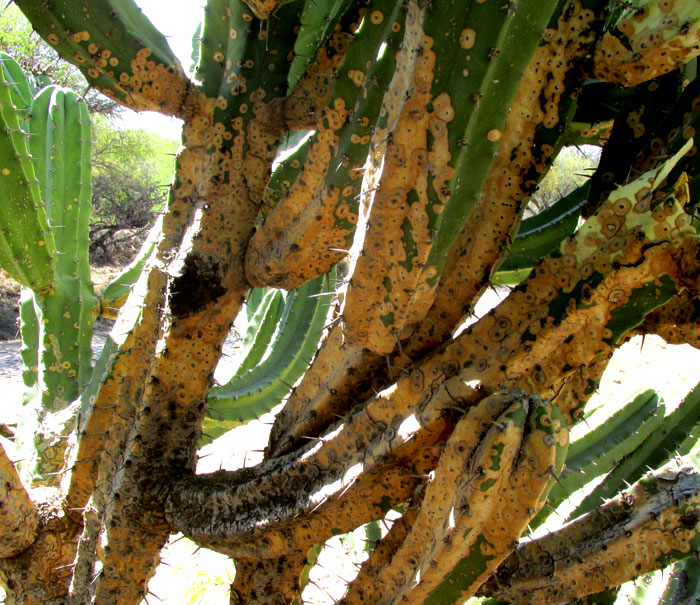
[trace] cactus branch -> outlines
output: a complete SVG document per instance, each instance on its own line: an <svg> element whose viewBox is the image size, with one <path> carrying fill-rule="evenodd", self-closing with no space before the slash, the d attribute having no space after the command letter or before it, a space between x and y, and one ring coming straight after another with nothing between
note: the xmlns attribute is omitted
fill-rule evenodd
<svg viewBox="0 0 700 605"><path fill-rule="evenodd" d="M35 505L20 480L18 472L6 453L4 448L0 443L0 479L1 491L0 495L2 518L0 525L2 529L0 537L0 558L7 558L15 556L31 545L38 535L39 519L38 512Z"/></svg>
<svg viewBox="0 0 700 605"><path fill-rule="evenodd" d="M700 475L692 467L675 464L648 475L607 503L563 528L536 540L524 542L499 568L489 581L481 588L479 593L520 604L565 602L618 585L641 574L664 567L672 560L686 557L698 551L700 545L697 524L700 513Z"/></svg>

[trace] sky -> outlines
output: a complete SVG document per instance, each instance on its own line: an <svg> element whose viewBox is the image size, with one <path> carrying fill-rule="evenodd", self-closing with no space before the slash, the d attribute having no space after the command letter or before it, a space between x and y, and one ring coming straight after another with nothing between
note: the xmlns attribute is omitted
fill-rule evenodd
<svg viewBox="0 0 700 605"><path fill-rule="evenodd" d="M191 62L192 38L195 30L203 15L203 7L205 0L135 0L136 3L149 18L156 28L164 34L172 50L180 60L185 71L189 70ZM135 112L124 110L123 124L125 128L141 128L148 131L157 133L167 138L179 140L181 129L181 121L163 116L155 112Z"/></svg>

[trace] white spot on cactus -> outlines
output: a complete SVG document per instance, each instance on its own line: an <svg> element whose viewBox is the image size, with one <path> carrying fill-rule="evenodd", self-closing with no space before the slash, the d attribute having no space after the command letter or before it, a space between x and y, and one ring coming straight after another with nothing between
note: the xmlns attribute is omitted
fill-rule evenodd
<svg viewBox="0 0 700 605"><path fill-rule="evenodd" d="M404 420L401 424L398 429L397 434L402 441L406 440L412 435L418 432L421 426L414 413Z"/></svg>

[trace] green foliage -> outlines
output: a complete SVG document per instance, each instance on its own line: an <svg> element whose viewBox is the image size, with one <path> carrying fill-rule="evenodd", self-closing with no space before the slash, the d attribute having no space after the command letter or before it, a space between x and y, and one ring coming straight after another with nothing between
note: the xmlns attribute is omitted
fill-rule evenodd
<svg viewBox="0 0 700 605"><path fill-rule="evenodd" d="M565 147L557 156L553 164L546 175L538 185L536 191L532 196L524 213L525 218L539 213L548 208L580 186L587 182L595 169L600 155L600 150L592 145L588 145L581 147Z"/></svg>
<svg viewBox="0 0 700 605"><path fill-rule="evenodd" d="M162 210L167 196L167 187L171 179L177 143L155 134L140 130L121 130L116 128L111 121L103 118L93 118L93 149L91 159L93 186L93 210L90 228L91 253L94 260L114 264L113 246L119 239L121 230L145 230L153 224L156 213ZM128 238L133 237L133 231L129 231Z"/></svg>

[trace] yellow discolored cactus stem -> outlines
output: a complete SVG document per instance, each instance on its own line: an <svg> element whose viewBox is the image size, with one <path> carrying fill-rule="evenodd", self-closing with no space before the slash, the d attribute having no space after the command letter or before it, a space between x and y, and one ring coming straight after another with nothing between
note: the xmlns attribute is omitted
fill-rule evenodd
<svg viewBox="0 0 700 605"><path fill-rule="evenodd" d="M700 54L698 39L700 35L700 11L695 0L647 0L638 6L630 7L616 27L617 33L607 32L597 45L594 56L593 76L597 79L627 86L634 86L678 68Z"/></svg>
<svg viewBox="0 0 700 605"><path fill-rule="evenodd" d="M8 531L14 524L19 514L25 513L24 521L28 526L21 531L32 531L31 543L27 544L30 535L16 535L22 542L16 543L13 554L0 557L0 581L6 592L6 602L34 604L65 603L71 582L72 566L76 550L76 537L80 530L80 525L74 522L62 511L60 494L56 489L42 487L31 490L32 512L27 515L28 507L21 502L20 490L25 491L20 485L7 499L3 493L3 506L19 506L9 515L15 519L7 519L8 515L4 515L3 523L9 522ZM4 471L3 481L12 480Z"/></svg>
<svg viewBox="0 0 700 605"><path fill-rule="evenodd" d="M386 87L390 85L396 67L399 72L406 68L397 62L404 56L399 53L378 51L384 44L391 48L399 45L404 29L404 23L414 17L415 3L399 4L386 0L374 2L372 13L353 36L339 36L337 40L345 57L328 101L316 124L305 161L295 180L251 240L246 256L246 275L252 285L294 288L327 271L345 256L351 245L357 221L364 165L369 149L373 126L380 117ZM376 61L367 61L367 53L381 55ZM287 100L284 107L292 108Z"/></svg>
<svg viewBox="0 0 700 605"><path fill-rule="evenodd" d="M419 502L412 502L400 518L394 522L387 535L382 538L371 553L369 557L363 564L357 576L350 584L346 593L339 603L343 605L375 604L380 602L383 592L379 579L379 575L390 562L392 557L404 541L416 520L422 498L418 498Z"/></svg>
<svg viewBox="0 0 700 605"><path fill-rule="evenodd" d="M324 342L305 377L292 394L275 421L268 452L273 455L288 451L300 443L303 436L315 434L349 409L366 391L366 376L383 376L393 381L406 364L422 357L449 338L488 279L488 272L504 251L533 183L531 173L544 172L554 147L544 145L542 156L536 156L534 152L542 142L542 129L550 139L565 127L559 114L565 79L576 61L588 53L595 38L592 26L598 17L592 11L583 8L579 1L571 1L553 29L547 29L544 39L527 68L508 114L496 157L479 200L449 253L432 305L425 316L408 328L406 337L388 359L363 348L362 343L351 344L353 326L336 326ZM359 282L343 312L355 322L355 333L367 322L367 289L359 288ZM380 325L381 339L387 347L396 348L397 336ZM403 169L388 171L387 183L405 173ZM384 277L374 279L369 288L377 290ZM384 246L383 236L375 238L377 246ZM388 146L398 145L396 133ZM360 258L360 263L370 264L366 255ZM410 145L415 145L415 137L410 137Z"/></svg>
<svg viewBox="0 0 700 605"><path fill-rule="evenodd" d="M67 487L66 503L69 514L78 518L94 490L100 458L107 447L107 455L102 464L109 464L112 469L102 468L102 482L112 477L116 471L114 465L135 413L135 402L144 388L149 368L149 360L154 353L159 334L160 317L155 311L163 306L166 282L165 274L151 270L136 291L135 300L130 301L116 328L110 335L110 342L106 346L115 350L100 359L101 363L96 368L96 372L103 372L107 376L96 393L92 383L83 396L83 415L78 428L80 439L74 453L67 465L71 470Z"/></svg>
<svg viewBox="0 0 700 605"><path fill-rule="evenodd" d="M323 110L329 102L337 73L344 61L349 39L351 35L339 26L326 43L317 51L315 59L305 72L290 94L284 101L283 113L286 125L291 130L309 130L315 128ZM351 24L349 30L351 31L356 24Z"/></svg>
<svg viewBox="0 0 700 605"><path fill-rule="evenodd" d="M509 109L495 159L479 199L447 256L446 263L431 307L425 317L415 323L402 346L402 352L413 360L420 357L449 338L488 281L492 268L509 244L523 208L538 178L545 172L555 151L553 144L566 129L566 121L562 115L570 101L563 93L575 85L567 82L570 70L589 53L595 39L594 26L598 18L592 10L583 8L578 0L567 2L555 27L546 29L543 35L543 43L538 47L523 76L515 97Z"/></svg>
<svg viewBox="0 0 700 605"><path fill-rule="evenodd" d="M697 522L700 517L700 476L694 468L675 464L652 473L597 509L560 529L538 539L524 542L499 568L497 572L481 587L480 594L519 604L547 604L568 602L625 582L640 575L667 566L671 561L697 553L700 543Z"/></svg>
<svg viewBox="0 0 700 605"><path fill-rule="evenodd" d="M21 482L19 474L0 443L0 501L3 505L0 509L2 516L0 526L0 558L7 558L15 556L33 543L38 534L39 520L37 509Z"/></svg>
<svg viewBox="0 0 700 605"><path fill-rule="evenodd" d="M230 601L231 605L286 605L293 602L300 594L300 579L301 573L306 563L306 550L302 549L300 551L274 559L269 559L260 561L241 558L237 558L235 563L236 569L235 580L231 586L231 594Z"/></svg>
<svg viewBox="0 0 700 605"><path fill-rule="evenodd" d="M385 592L381 602L436 603L462 602L469 597L512 548L529 521L543 504L542 496L556 468L563 464L564 446L568 443L567 432L561 420L551 416L544 404L517 391L489 396L465 415L449 438L425 494L419 513L408 535L388 566L378 575Z"/></svg>

